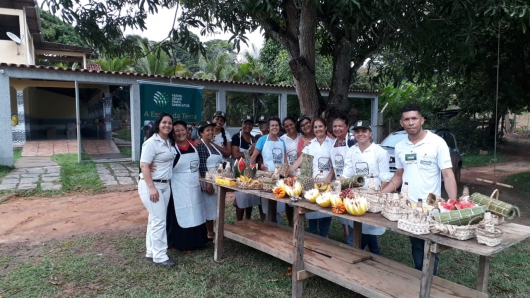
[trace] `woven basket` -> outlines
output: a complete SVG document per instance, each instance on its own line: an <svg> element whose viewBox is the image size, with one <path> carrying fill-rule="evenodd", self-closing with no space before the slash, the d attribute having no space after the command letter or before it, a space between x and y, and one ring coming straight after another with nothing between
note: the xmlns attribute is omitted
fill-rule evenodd
<svg viewBox="0 0 530 298"><path fill-rule="evenodd" d="M289 177L290 171L290 167L288 163L285 163L280 166L278 174L279 174L279 178L285 178Z"/></svg>
<svg viewBox="0 0 530 298"><path fill-rule="evenodd" d="M241 189L254 190L261 190L263 185L262 186L261 182L259 183L255 183L255 184L244 182L237 180L237 187Z"/></svg>
<svg viewBox="0 0 530 298"><path fill-rule="evenodd" d="M223 172L222 175L222 177L229 179L235 179L236 177L235 178L235 173L231 172Z"/></svg>
<svg viewBox="0 0 530 298"><path fill-rule="evenodd" d="M409 208L404 208L400 206L383 206L381 213L383 217L384 217L391 221L397 221L407 216L407 215L408 214L407 209L413 210Z"/></svg>
<svg viewBox="0 0 530 298"><path fill-rule="evenodd" d="M494 228L492 232L491 230L486 230L485 226L481 224L476 227L476 232L477 242L481 244L484 244L488 246L496 246L500 244L501 242L503 231L497 228Z"/></svg>
<svg viewBox="0 0 530 298"><path fill-rule="evenodd" d="M423 221L416 219L400 219L399 218L397 226L399 230L400 229L408 232L412 234L418 235L429 234L430 232L430 226L428 222L428 221L423 220Z"/></svg>
<svg viewBox="0 0 530 298"><path fill-rule="evenodd" d="M430 230L432 233L436 233L442 235L462 241L470 239L476 237L476 230L477 224L470 224L461 226L442 224L435 221L431 221Z"/></svg>
<svg viewBox="0 0 530 298"><path fill-rule="evenodd" d="M262 187L261 189L264 191L268 192L272 192L272 191L276 186L276 180L272 179L273 178L262 177L258 179L261 183Z"/></svg>
<svg viewBox="0 0 530 298"><path fill-rule="evenodd" d="M256 173L255 177L258 178L265 177L270 178L273 176L274 172L271 171L271 172L259 170L257 170Z"/></svg>

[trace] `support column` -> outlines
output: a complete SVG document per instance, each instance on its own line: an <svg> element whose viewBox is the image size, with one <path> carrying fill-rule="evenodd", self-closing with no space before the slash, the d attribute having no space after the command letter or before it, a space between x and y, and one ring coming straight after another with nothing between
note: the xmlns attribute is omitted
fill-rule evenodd
<svg viewBox="0 0 530 298"><path fill-rule="evenodd" d="M17 111L18 123L16 126L12 126L12 131L13 145L18 145L20 146L25 144L26 140L26 127L25 122L24 101L23 90L16 90L17 104ZM9 92L8 95L9 97Z"/></svg>
<svg viewBox="0 0 530 298"><path fill-rule="evenodd" d="M373 136L372 134L372 139L377 141L378 139L378 131L377 127L378 123L378 96L376 95L371 101L371 122L372 130Z"/></svg>
<svg viewBox="0 0 530 298"><path fill-rule="evenodd" d="M9 78L6 73L5 69L0 69L0 106L4 108L0 108L0 138L3 142L0 142L0 165L13 166L14 162L13 153L13 137L11 121L11 110L10 89Z"/></svg>
<svg viewBox="0 0 530 298"><path fill-rule="evenodd" d="M285 93L283 93L279 95L278 100L278 114L279 118L283 121L284 118L287 117L287 94Z"/></svg>
<svg viewBox="0 0 530 298"><path fill-rule="evenodd" d="M216 111L221 111L226 112L226 91L224 90L217 90L216 93Z"/></svg>
<svg viewBox="0 0 530 298"><path fill-rule="evenodd" d="M131 145L132 151L131 156L133 161L140 161L140 146L141 130L143 126L141 122L140 96L140 91L138 82L133 83L135 84L129 86L130 88L130 108L131 118L130 122L131 128Z"/></svg>

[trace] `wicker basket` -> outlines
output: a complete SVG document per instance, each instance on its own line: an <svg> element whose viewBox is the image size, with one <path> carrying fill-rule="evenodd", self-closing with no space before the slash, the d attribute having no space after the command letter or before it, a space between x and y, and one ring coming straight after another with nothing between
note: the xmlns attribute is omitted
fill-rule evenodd
<svg viewBox="0 0 530 298"><path fill-rule="evenodd" d="M381 213L383 217L384 217L391 221L397 221L402 218L406 217L409 212L408 209L412 210L412 209L399 206L383 206Z"/></svg>
<svg viewBox="0 0 530 298"><path fill-rule="evenodd" d="M430 232L430 226L428 222L429 221L414 218L408 219L403 219L403 218L398 220L398 224L397 225L398 229L400 229L408 232L412 234L418 235L429 234Z"/></svg>
<svg viewBox="0 0 530 298"><path fill-rule="evenodd" d="M276 186L276 180L275 180L271 178L263 177L258 179L261 183L262 187L261 189L266 192L272 192L272 191Z"/></svg>
<svg viewBox="0 0 530 298"><path fill-rule="evenodd" d="M257 183L253 183L243 182L239 180L237 180L237 187L241 189L252 190L261 190L263 185L262 184L261 182Z"/></svg>
<svg viewBox="0 0 530 298"><path fill-rule="evenodd" d="M436 233L442 235L462 241L470 239L476 237L476 232L477 224L471 224L460 226L443 224L432 220L431 222L430 229L432 233Z"/></svg>
<svg viewBox="0 0 530 298"><path fill-rule="evenodd" d="M229 179L235 179L236 177L235 178L235 173L231 172L223 172L222 175L222 177Z"/></svg>
<svg viewBox="0 0 530 298"><path fill-rule="evenodd" d="M503 232L499 229L492 226L488 229L482 224L481 224L476 227L476 232L477 242L481 244L484 244L488 246L496 246L500 244L501 242Z"/></svg>
<svg viewBox="0 0 530 298"><path fill-rule="evenodd" d="M274 172L271 171L271 172L259 170L257 170L256 173L255 177L257 178L268 177L266 178L271 178L273 176Z"/></svg>
<svg viewBox="0 0 530 298"><path fill-rule="evenodd" d="M491 223L492 223L497 226L503 224L505 222L505 218L504 216L500 216L495 214L492 214L491 217Z"/></svg>

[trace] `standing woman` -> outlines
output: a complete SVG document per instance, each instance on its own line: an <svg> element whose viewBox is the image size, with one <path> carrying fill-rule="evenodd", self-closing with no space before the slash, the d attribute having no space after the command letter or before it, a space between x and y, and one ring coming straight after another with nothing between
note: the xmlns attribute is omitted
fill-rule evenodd
<svg viewBox="0 0 530 298"><path fill-rule="evenodd" d="M232 138L229 132L225 130L224 126L226 122L226 113L221 111L217 111L212 118L212 123L217 124L214 128L213 135L214 136L212 144L220 151L224 159L223 162L228 162L231 154L232 149L231 140Z"/></svg>
<svg viewBox="0 0 530 298"><path fill-rule="evenodd" d="M283 127L286 133L280 137L284 142L286 146L286 151L287 159L289 166L292 166L294 162L298 159L298 154L297 150L298 144L301 138L301 134L299 134L296 128L296 122L294 118L290 117L286 117L283 121ZM288 204L286 206L286 214L289 226L293 226L293 216L294 208Z"/></svg>
<svg viewBox="0 0 530 298"><path fill-rule="evenodd" d="M384 181L388 181L392 176L389 171L389 153L378 145L372 143L372 131L368 120L360 120L354 124L354 133L357 143L348 150L345 161L345 165L343 175L346 179L358 175L364 175L366 179L363 188L368 187L368 177L373 175L376 189L383 183L383 187L387 185ZM380 254L380 250L378 244L377 235L382 235L386 229L363 224L362 229L361 250L368 246L371 252L375 254ZM348 244L353 246L353 223L348 223L349 231Z"/></svg>
<svg viewBox="0 0 530 298"><path fill-rule="evenodd" d="M153 126L148 133L142 147L140 162L141 175L138 185L138 192L141 199L149 214L146 235L146 258L164 266L172 266L176 264L167 256L166 215L171 191L169 182L172 177L171 165L175 154L173 147L174 142L172 120L171 114L165 113L161 113L157 117ZM150 164L155 162L158 166L154 172L151 173Z"/></svg>
<svg viewBox="0 0 530 298"><path fill-rule="evenodd" d="M331 157L331 150L335 141L327 136L327 126L325 121L319 117L313 121L313 129L315 137L302 151L302 152L313 156L313 178L318 176L324 179L325 183L330 183L333 178L334 174ZM327 238L332 220L331 216L320 212L312 212L306 214L306 217L309 221L309 226L308 230L310 233L317 234L317 225L320 231L319 235ZM290 169L290 173L299 168L303 160L303 156L300 156Z"/></svg>
<svg viewBox="0 0 530 298"><path fill-rule="evenodd" d="M275 166L281 166L282 164L287 162L286 149L284 141L279 138L278 134L280 130L281 123L279 118L275 117L271 117L268 121L268 126L269 134L260 138L257 143L250 159L251 165L255 162L258 155L261 154L264 163L261 166L261 170L266 171L274 171ZM266 214L268 213L268 199L261 198L261 204L263 212ZM285 210L285 203L279 202L277 204L277 215ZM279 221L279 216L277 216L277 221Z"/></svg>
<svg viewBox="0 0 530 298"><path fill-rule="evenodd" d="M298 131L301 131L302 135L300 139L299 140L297 147L297 152L298 156L301 156L303 148L308 145L310 144L311 140L315 138L315 135L313 129L312 122L310 117L304 115L299 118L296 126Z"/></svg>
<svg viewBox="0 0 530 298"><path fill-rule="evenodd" d="M353 136L348 133L349 129L348 125L348 121L344 116L339 116L333 120L333 133L336 137L332 148L331 149L331 159L336 178L337 179L341 179L343 176L343 172L348 149L353 146L356 142ZM349 226L353 227L353 221L342 218L339 219L343 226L343 233L346 243L353 243L353 230Z"/></svg>
<svg viewBox="0 0 530 298"><path fill-rule="evenodd" d="M216 147L212 145L213 139L213 131L216 124L208 121L203 121L200 125L198 131L199 136L202 142L197 148L200 161L199 168L200 176L204 178L207 171L211 169L218 169L219 164L223 162L223 158L220 152ZM212 183L202 182L201 187L203 192L202 195L204 202L206 222L207 236L209 240L213 240L215 236L213 226L213 222L216 218L217 214L217 198L215 194L215 190Z"/></svg>
<svg viewBox="0 0 530 298"><path fill-rule="evenodd" d="M175 147L176 155L173 162L173 175L171 181L173 207L172 211L168 212L168 240L170 247L183 251L187 251L199 248L206 244L206 229L205 222L204 205L199 182L199 156L197 150L192 143L187 137L187 126L184 121L178 120L173 123L173 127L175 136Z"/></svg>
<svg viewBox="0 0 530 298"><path fill-rule="evenodd" d="M244 158L244 153L248 151L252 155L256 143L256 139L251 134L254 122L251 116L247 116L242 119L242 128L239 133L235 134L232 138L232 155L233 159ZM258 196L237 191L235 192L236 202L235 206L237 222L243 220L244 214L246 211L246 219L251 219L251 217L253 206L257 205L260 212L261 218L264 218L260 203L260 199Z"/></svg>

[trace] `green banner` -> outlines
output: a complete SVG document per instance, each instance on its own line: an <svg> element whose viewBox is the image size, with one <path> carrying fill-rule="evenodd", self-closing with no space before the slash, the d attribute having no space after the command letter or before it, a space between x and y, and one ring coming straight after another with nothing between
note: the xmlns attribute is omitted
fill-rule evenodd
<svg viewBox="0 0 530 298"><path fill-rule="evenodd" d="M197 123L201 120L203 86L190 86L139 81L140 95L140 102L142 129L142 133L141 140L143 140L146 132L153 124L157 116L162 112L166 112L172 115L174 121L181 120L192 123Z"/></svg>

